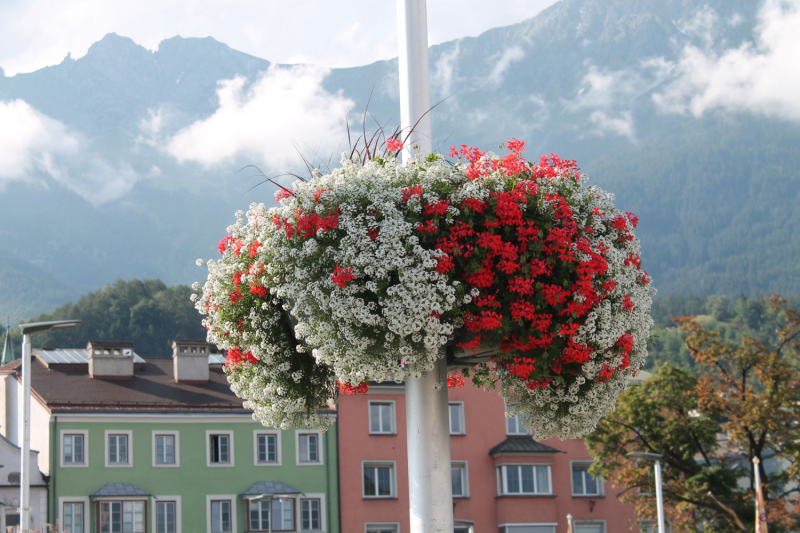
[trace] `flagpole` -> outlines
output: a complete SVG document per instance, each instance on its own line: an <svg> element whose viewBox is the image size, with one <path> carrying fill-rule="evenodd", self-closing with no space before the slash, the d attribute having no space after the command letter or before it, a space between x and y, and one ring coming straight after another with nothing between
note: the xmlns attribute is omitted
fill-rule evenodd
<svg viewBox="0 0 800 533"><path fill-rule="evenodd" d="M410 533L449 533L453 531L453 513L448 398L445 360L440 360L433 370L418 378L408 377L405 382L409 493ZM397 0L398 34L399 54L398 59L402 140L404 140L403 160L407 165L417 154L422 157L432 152L432 135L430 113L430 96L426 4L425 0Z"/></svg>
<svg viewBox="0 0 800 533"><path fill-rule="evenodd" d="M756 506L756 524L755 533L768 533L768 529L765 505L761 483L760 474L760 461L758 457L754 457L752 461L754 465L755 488Z"/></svg>

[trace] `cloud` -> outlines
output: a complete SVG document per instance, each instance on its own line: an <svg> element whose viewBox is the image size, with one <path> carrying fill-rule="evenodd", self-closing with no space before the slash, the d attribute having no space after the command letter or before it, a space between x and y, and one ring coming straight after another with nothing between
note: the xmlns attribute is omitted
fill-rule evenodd
<svg viewBox="0 0 800 533"><path fill-rule="evenodd" d="M329 94L320 85L329 71L314 67L281 68L274 65L248 88L246 79L241 77L220 81L217 92L219 106L214 114L179 131L169 141L166 150L180 162L195 161L207 167L242 157L258 164L265 164L275 169L296 166L300 158L293 148L291 142L324 156L334 155L334 160L338 160L338 152L346 138L345 116L355 104L350 100L342 98L341 93Z"/></svg>
<svg viewBox="0 0 800 533"><path fill-rule="evenodd" d="M800 0L767 0L758 13L759 22L755 32L755 44L747 43L718 55L690 46L686 47L675 67L677 77L662 90L652 98L661 111L670 113L691 114L698 117L710 110L745 111L788 120L800 121L800 68L793 68L800 56Z"/></svg>
<svg viewBox="0 0 800 533"><path fill-rule="evenodd" d="M582 81L577 95L574 99L562 101L566 109L573 112L585 109L602 109L606 110L614 107L627 106L634 100L656 87L668 79L674 66L662 58L651 58L640 63L637 68L629 68L616 71L602 70L591 64Z"/></svg>
<svg viewBox="0 0 800 533"><path fill-rule="evenodd" d="M635 133L634 122L630 111L623 111L616 117L609 116L603 111L598 110L591 113L589 121L595 127L589 131L589 135L602 136L609 134L626 137L635 142Z"/></svg>
<svg viewBox="0 0 800 533"><path fill-rule="evenodd" d="M437 89L440 94L445 97L450 95L453 82L456 80L457 59L460 51L460 39L451 50L447 52L443 52L434 64L434 70L431 79L431 83L432 87Z"/></svg>
<svg viewBox="0 0 800 533"><path fill-rule="evenodd" d="M48 175L75 192L96 206L118 198L128 193L138 179L137 174L127 162L110 163L92 151L90 142L58 121L43 114L22 100L0 102L0 187L12 180L37 181L44 175Z"/></svg>
<svg viewBox="0 0 800 533"><path fill-rule="evenodd" d="M675 24L679 31L688 36L695 36L701 39L706 47L713 45L714 35L714 26L719 22L719 17L715 10L707 5L704 5L694 13L691 19L687 21L678 21Z"/></svg>
<svg viewBox="0 0 800 533"><path fill-rule="evenodd" d="M57 161L62 157L78 151L80 142L77 136L69 132L64 124L41 113L22 100L0 101L0 184L12 180L29 178L37 171L44 171L54 176L60 173Z"/></svg>
<svg viewBox="0 0 800 533"><path fill-rule="evenodd" d="M496 62L494 67L488 78L489 82L498 86L503 80L504 73L513 62L519 61L524 58L524 51L518 46L513 46L508 48L507 48Z"/></svg>

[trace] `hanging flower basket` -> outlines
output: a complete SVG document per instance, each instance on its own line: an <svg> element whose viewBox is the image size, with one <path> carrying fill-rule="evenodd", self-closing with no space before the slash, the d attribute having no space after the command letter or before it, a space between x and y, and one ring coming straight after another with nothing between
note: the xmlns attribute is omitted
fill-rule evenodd
<svg viewBox="0 0 800 533"><path fill-rule="evenodd" d="M610 194L586 184L574 162L544 155L536 165L523 159L524 143L512 139L503 156L464 146L451 152L454 164L436 155L401 165L394 156L401 147L398 140L388 140L388 153L364 163L345 157L337 169L278 191L276 208L253 204L219 244L222 260L208 262L209 276L197 301L210 340L229 351L227 370L232 387L266 426L323 425L316 413L334 395L337 377L341 391L364 391L369 381L397 381L429 371L440 357L484 387L498 387L512 414L524 414L539 439L554 435L569 439L591 431L643 364L650 327L651 285L639 257L639 244L632 234L638 219L615 208Z"/></svg>

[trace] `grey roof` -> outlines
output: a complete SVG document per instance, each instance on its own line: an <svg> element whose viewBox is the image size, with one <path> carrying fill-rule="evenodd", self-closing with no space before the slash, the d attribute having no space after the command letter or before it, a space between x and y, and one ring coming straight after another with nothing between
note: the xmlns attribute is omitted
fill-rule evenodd
<svg viewBox="0 0 800 533"><path fill-rule="evenodd" d="M489 454L506 453L512 454L516 453L521 454L528 454L532 453L539 454L547 454L562 453L561 451L546 445L539 443L530 437L520 436L511 436L499 444L489 450Z"/></svg>
<svg viewBox="0 0 800 533"><path fill-rule="evenodd" d="M95 348L134 348L135 346L133 342L128 341L106 340L89 340L87 344L87 349L89 344Z"/></svg>
<svg viewBox="0 0 800 533"><path fill-rule="evenodd" d="M226 356L223 354L217 353L213 353L208 355L208 363L211 364L225 364L226 362Z"/></svg>
<svg viewBox="0 0 800 533"><path fill-rule="evenodd" d="M35 349L35 351L48 365L53 364L88 364L89 349L61 349L51 350ZM134 352L132 353L134 363L144 363L144 359Z"/></svg>
<svg viewBox="0 0 800 533"><path fill-rule="evenodd" d="M281 482L275 481L259 481L254 484L239 496L277 495L296 494L301 494L301 492Z"/></svg>
<svg viewBox="0 0 800 533"><path fill-rule="evenodd" d="M130 483L107 483L97 491L89 496L93 498L99 497L122 496L151 496L151 494L136 486Z"/></svg>

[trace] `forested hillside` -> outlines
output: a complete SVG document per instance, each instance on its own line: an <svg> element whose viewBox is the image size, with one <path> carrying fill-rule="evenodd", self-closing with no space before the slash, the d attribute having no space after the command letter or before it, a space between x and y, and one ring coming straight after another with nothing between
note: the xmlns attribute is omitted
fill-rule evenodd
<svg viewBox="0 0 800 533"><path fill-rule="evenodd" d="M84 323L77 328L36 335L32 337L33 347L74 348L84 348L89 340L121 340L132 341L135 345L135 352L143 357L167 357L171 355L171 341L176 338L204 339L206 332L200 322L201 318L190 300L191 288L184 285L168 286L160 280L120 280L97 291L86 294L74 303L65 304L51 312L41 314L27 322L73 319L81 319ZM20 345L19 333L15 332L11 337L16 346Z"/></svg>

